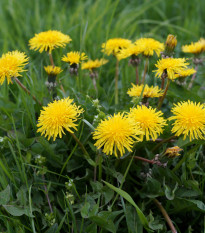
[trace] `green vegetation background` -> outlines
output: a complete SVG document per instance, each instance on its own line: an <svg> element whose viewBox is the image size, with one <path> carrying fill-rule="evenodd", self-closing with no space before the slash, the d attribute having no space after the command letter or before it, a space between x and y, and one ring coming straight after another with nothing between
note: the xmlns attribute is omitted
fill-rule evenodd
<svg viewBox="0 0 205 233"><path fill-rule="evenodd" d="M122 205L121 210L113 210L111 220L124 214L126 220L122 218L122 223L115 222L115 226L105 220L106 212L94 218L92 214L97 215L98 209L94 204L97 193L101 193L107 204L115 194L100 182L92 183L93 175L91 169L81 156L80 150L76 149L75 153L76 159L72 158L60 180L58 176L62 166L71 150L76 145L69 139L65 143L61 140L57 140L58 145L36 136L36 117L39 113L39 108L33 105L33 100L14 85L8 86L4 84L0 89L0 136L8 136L8 142L1 146L0 179L1 189L6 191L0 195L9 198L5 200L0 200L0 204L8 202L19 208L0 207L0 231L6 229L8 233L35 232L78 232L79 226L82 226L81 233L86 228L88 232L95 232L96 226L101 227L102 232L114 232L115 227L119 224L119 232L143 232L140 222L133 207L121 199ZM36 33L51 29L59 30L71 36L73 42L64 49L59 49L54 52L54 63L66 69L66 65L61 63L61 56L71 50L82 50L92 59L102 58L101 44L110 38L121 37L134 40L142 36L150 36L163 42L169 33L176 35L178 40L176 56L182 56L180 49L181 45L189 43L205 36L205 1L177 0L148 0L142 1L120 0L87 0L83 1L43 0L0 0L0 44L1 54L8 51L17 50L25 52L30 58L28 71L19 79L45 104L50 101L44 84L46 77L42 66L50 63L47 55L28 50L28 41ZM135 164L131 167L131 175L127 179L126 191L131 194L142 210L152 209L153 213L145 212L149 223L156 232L169 232L161 214L151 202L149 198L162 197L164 205L178 228L178 232L204 232L205 225L203 216L205 211L203 195L205 178L204 177L204 161L200 159L203 153L202 141L191 147L189 143L180 141L184 149L185 158L176 167L176 174L168 169L153 167L154 179L150 179L142 188L140 192L129 184L141 185L131 177L141 173L141 168ZM65 213L59 210L55 212L58 225L49 226L45 219L45 213L49 211L47 202L41 190L43 181L36 174L36 168L27 165L34 164L33 153L41 153L47 158L50 171L46 175L51 200L54 205L67 209ZM85 91L82 95L75 91L75 80L71 79L68 72L64 71L61 78L67 93L86 109L86 119L92 122L95 111L88 99L84 101L86 94L96 97L89 77L79 73L82 79L81 88ZM113 93L114 61L110 57L110 61L100 73L99 90L98 96L107 113L113 113ZM190 99L203 102L205 97L204 89L205 83L204 77L205 73L204 69L200 69L192 93L173 84L168 94L169 100L173 102ZM129 109L128 98L126 93L127 89L135 79L135 71L127 65L127 61L122 61L120 69L120 83L119 83L121 103L119 110ZM66 174L74 177L77 189L83 201L74 207L66 203L65 196L59 190L65 190ZM109 182L116 180L120 183L129 163L127 159L122 165L117 164L118 171L113 166L115 159L107 161L104 169L110 177ZM81 123L78 135L92 153L93 146L92 142L86 143L90 132L87 125ZM150 62L148 83L154 84L158 82L152 73L156 59ZM177 197L173 201L176 181L183 189L178 190ZM85 183L88 187L87 201L83 194L85 194ZM153 154L149 153L150 145L146 149L147 156L152 158ZM79 215L84 217L85 223L79 222ZM170 106L162 110L168 114ZM162 185L163 181L162 177L166 177L166 184ZM146 150L139 148L144 154ZM31 208L33 202L36 205ZM31 214L35 214L35 220ZM112 227L106 227L109 223ZM142 66L140 72L144 71ZM141 199L138 203L139 195Z"/></svg>

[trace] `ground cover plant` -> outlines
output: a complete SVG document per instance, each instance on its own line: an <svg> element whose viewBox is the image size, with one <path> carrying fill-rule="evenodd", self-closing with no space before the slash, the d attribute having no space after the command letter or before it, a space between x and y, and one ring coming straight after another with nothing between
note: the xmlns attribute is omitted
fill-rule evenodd
<svg viewBox="0 0 205 233"><path fill-rule="evenodd" d="M110 1L54 1L25 1L14 1L1 0L0 5L0 46L1 50L0 59L0 232L40 232L120 232L204 232L205 226L204 172L205 158L204 154L205 130L205 107L204 54L205 50L203 0L197 5L192 1Z"/></svg>

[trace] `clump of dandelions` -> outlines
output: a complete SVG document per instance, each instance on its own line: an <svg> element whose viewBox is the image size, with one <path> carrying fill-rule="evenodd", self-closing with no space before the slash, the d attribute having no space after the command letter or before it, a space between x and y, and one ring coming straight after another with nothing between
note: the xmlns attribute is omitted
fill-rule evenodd
<svg viewBox="0 0 205 233"><path fill-rule="evenodd" d="M48 137L48 141L52 136L54 141L55 141L58 134L60 138L62 138L62 134L65 134L64 130L66 130L71 133L74 131L70 128L77 130L76 125L77 127L76 121L78 120L79 116L83 111L83 109L82 109L74 103L71 103L74 101L68 97L60 100L56 100L53 102L48 104L48 106L44 107L43 108L38 119L38 123L37 125L38 129L37 132L39 132L46 137Z"/></svg>

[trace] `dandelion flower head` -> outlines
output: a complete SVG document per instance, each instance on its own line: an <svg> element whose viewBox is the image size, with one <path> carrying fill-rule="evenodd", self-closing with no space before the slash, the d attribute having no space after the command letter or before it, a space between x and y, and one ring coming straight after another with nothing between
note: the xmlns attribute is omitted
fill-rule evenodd
<svg viewBox="0 0 205 233"><path fill-rule="evenodd" d="M35 36L29 40L29 43L30 49L37 51L38 49L41 54L44 51L51 53L55 48L61 47L65 47L71 40L71 38L67 35L64 34L59 31L55 30L50 30L48 31L38 33L40 34L35 34Z"/></svg>
<svg viewBox="0 0 205 233"><path fill-rule="evenodd" d="M87 69L92 70L100 67L108 62L108 60L101 58L103 59L89 60L86 62L82 63L82 70Z"/></svg>
<svg viewBox="0 0 205 233"><path fill-rule="evenodd" d="M56 66L44 66L44 68L47 74L50 75L55 76L62 72L63 71L60 67Z"/></svg>
<svg viewBox="0 0 205 233"><path fill-rule="evenodd" d="M163 113L161 111L157 111L157 110L151 107L146 107L145 105L139 106L139 105L135 108L131 109L129 114L128 116L134 120L138 125L139 123L140 128L143 132L145 134L140 136L142 140L144 135L145 135L146 140L149 140L151 136L154 142L155 141L159 135L163 132L163 128L166 124L166 120L162 117Z"/></svg>
<svg viewBox="0 0 205 233"><path fill-rule="evenodd" d="M84 111L74 103L71 103L74 101L68 97L60 100L56 100L53 102L48 104L48 106L44 107L43 108L38 119L38 123L37 125L38 129L37 132L39 132L46 137L48 137L48 141L52 136L54 141L55 141L58 134L60 138L62 138L62 134L65 134L64 130L66 130L69 132L73 133L73 130L70 128L77 130L76 125L77 127L76 120L77 122L79 115Z"/></svg>
<svg viewBox="0 0 205 233"><path fill-rule="evenodd" d="M190 141L194 139L205 139L204 134L205 136L205 105L187 100L189 101L180 102L174 105L174 106L171 111L174 115L169 118L169 120L174 120L172 131L176 136L184 135L184 141L188 136L190 140Z"/></svg>
<svg viewBox="0 0 205 233"><path fill-rule="evenodd" d="M154 86L149 87L146 83L145 88L143 84L139 85L136 85L132 83L132 88L129 89L127 93L130 97L140 97L142 93L142 95L142 96L148 98L161 97L163 94L163 90L161 90L158 86L152 87ZM142 92L142 90L143 91L143 95Z"/></svg>
<svg viewBox="0 0 205 233"><path fill-rule="evenodd" d="M190 69L186 69L181 71L174 76L177 78L184 78L188 76L192 75L197 72L196 71L196 70L192 68Z"/></svg>
<svg viewBox="0 0 205 233"><path fill-rule="evenodd" d="M189 65L189 63L187 63L185 58L165 58L167 59L162 59L158 60L157 64L154 65L159 69L153 71L157 73L154 75L160 79L163 73L167 74L167 77L171 80L177 79L176 74L179 74L186 69L187 69L187 65Z"/></svg>
<svg viewBox="0 0 205 233"><path fill-rule="evenodd" d="M108 56L112 54L112 55L117 56L117 55L122 49L126 49L127 48L131 45L131 41L127 39L119 38L112 38L114 39L109 39L107 42L102 44L102 52L103 52L108 55Z"/></svg>
<svg viewBox="0 0 205 233"><path fill-rule="evenodd" d="M0 59L0 84L2 85L7 77L7 84L12 83L12 78L15 77L22 76L20 73L24 71L24 67L27 63L28 65L28 58L25 54L25 53L17 51L13 51L2 55L2 56Z"/></svg>
<svg viewBox="0 0 205 233"><path fill-rule="evenodd" d="M192 42L191 44L182 46L182 51L185 53L199 54L205 51L205 39L201 38L200 40L194 43Z"/></svg>
<svg viewBox="0 0 205 233"><path fill-rule="evenodd" d="M81 53L77 51L73 51L71 52L70 52L63 56L62 61L69 63L71 65L76 64L76 65L80 63L82 63L80 62L87 59L87 57L84 52L82 53Z"/></svg>
<svg viewBox="0 0 205 233"><path fill-rule="evenodd" d="M124 49L120 50L120 51L117 55L118 60L124 59L131 56L138 56L142 51L140 46L133 44L130 45L130 46Z"/></svg>
<svg viewBox="0 0 205 233"><path fill-rule="evenodd" d="M136 136L142 134L142 131L139 130L139 127L134 121L123 114L118 113L118 114L110 117L102 121L101 122L98 126L93 134L93 138L98 141L96 141L95 146L99 149L103 147L103 152L108 155L112 155L114 151L114 156L118 157L118 150L120 153L120 157L121 155L122 157L125 152L125 148L126 149L130 152L132 151L132 147L134 142L138 141L140 139Z"/></svg>
<svg viewBox="0 0 205 233"><path fill-rule="evenodd" d="M160 54L164 49L164 44L152 38L141 38L137 40L136 39L135 43L141 50L144 56L153 56L155 51L158 57Z"/></svg>

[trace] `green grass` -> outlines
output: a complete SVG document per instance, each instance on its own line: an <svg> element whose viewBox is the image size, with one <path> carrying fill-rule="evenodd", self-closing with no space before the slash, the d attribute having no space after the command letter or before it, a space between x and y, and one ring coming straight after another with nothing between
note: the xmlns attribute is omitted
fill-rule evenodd
<svg viewBox="0 0 205 233"><path fill-rule="evenodd" d="M153 198L159 200L167 211L179 233L205 232L205 223L204 214L205 210L204 187L205 182L204 163L204 140L199 140L191 143L180 138L173 143L165 143L155 153L161 153L166 147L177 145L183 148L183 156L168 161L168 167L164 168L139 162L130 162L131 154L127 154L121 159L106 156L96 149L92 137L93 128L97 125L93 117L99 113L91 101L98 98L102 106L101 110L107 114L112 114L119 111L129 110L133 105L126 93L131 84L135 79L135 71L133 67L127 65L127 59L120 62L119 92L120 102L119 106L114 106L114 84L115 62L113 58L109 57L109 62L99 71L98 92L94 90L91 80L87 72L79 71L80 91L76 78L70 76L66 65L61 62L62 55L71 50L78 50L83 51L92 59L104 57L101 51L101 44L110 38L121 37L136 40L137 38L149 36L164 42L167 35L171 33L177 36L178 43L175 55L177 57L184 56L181 51L181 45L195 41L204 36L205 28L205 1L177 1L147 0L143 1L107 0L81 0L77 1L49 0L0 0L0 42L1 54L8 51L17 50L25 52L30 58L27 72L23 72L23 77L19 77L23 84L45 105L52 100L45 85L46 75L42 66L50 64L47 54L29 50L28 41L37 33L53 28L71 36L72 42L64 49L56 49L53 55L55 63L65 69L59 77L65 89L65 94L58 88L58 94L60 98L70 96L85 110L75 134L83 144L91 157L97 164L97 182L93 181L94 169L86 159L77 144L68 134L54 142L38 135L36 124L41 108L21 89L16 84L10 85L3 84L0 88L0 134L2 140L0 144L0 232L12 233L43 232L48 233L79 232L120 232L139 233L152 231L160 233L171 232L161 213L154 203ZM202 65L197 74L197 78L191 91L175 83L171 84L165 104L162 109L166 117L170 116L170 109L175 102L189 99L196 101L204 102L205 71ZM134 153L152 160L155 154L151 151L156 143L150 142L143 142L136 145ZM161 84L152 72L157 59L153 57L150 61L146 82L153 85ZM45 217L50 211L45 193L44 184L46 184L53 211L53 216ZM43 168L36 160L38 155L45 157L46 161ZM161 137L166 138L170 136L170 125ZM66 188L65 182L71 182L71 178L73 182L71 189ZM73 205L66 192L72 194L75 200ZM142 63L138 71L141 77L144 68ZM151 177L144 179L142 174L150 174ZM152 105L156 106L157 102L153 100ZM50 225L54 217L55 223Z"/></svg>

